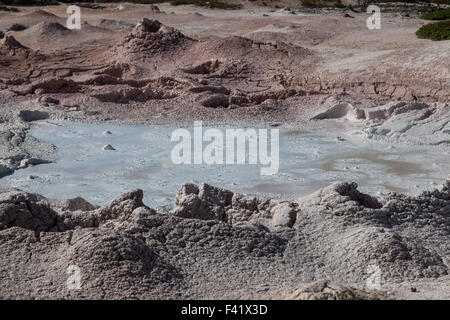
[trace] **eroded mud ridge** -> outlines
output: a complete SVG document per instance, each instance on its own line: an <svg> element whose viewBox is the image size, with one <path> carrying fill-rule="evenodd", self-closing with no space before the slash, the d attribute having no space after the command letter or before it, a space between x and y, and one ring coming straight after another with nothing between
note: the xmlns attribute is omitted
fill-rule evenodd
<svg viewBox="0 0 450 320"><path fill-rule="evenodd" d="M294 76L289 66L295 64L297 68L303 66L303 71L309 71L311 62L315 59L313 53L306 49L285 44L262 43L236 36L219 40L199 41L190 38L173 28L165 26L158 21L143 18L120 42L107 50L101 49L91 54L95 60L102 61L100 65L85 65L75 57L56 57L37 54L19 43L13 36L7 36L0 44L1 51L5 53L4 64L11 73L9 79L3 81L3 86L18 95L79 94L92 98L92 102L126 103L170 99L189 96L202 106L215 108L233 106L238 107L261 103L268 99L283 99L300 93L292 87L284 85L281 77ZM27 61L28 74L24 77L15 73L17 64L22 64ZM36 29L55 29L54 23L48 23ZM242 91L242 81L246 83L246 91ZM60 59L64 66L60 65L55 59Z"/></svg>
<svg viewBox="0 0 450 320"><path fill-rule="evenodd" d="M428 56L420 65L410 64L396 57L406 52L375 49L374 54L355 50L357 57L342 51L338 36L323 32L313 33L297 24L265 24L261 28L237 35L227 35L219 38L187 36L182 32L155 19L144 18L130 30L125 28L112 37L105 30L111 30L120 20L112 20L116 24L99 27L86 22L81 30L70 30L60 24L61 18L56 17L32 26L25 31L8 34L0 43L0 62L2 69L0 76L0 90L12 95L10 101L37 98L43 107L75 112L133 118L145 116L149 120L157 121L164 114L164 119L178 120L195 117L218 118L217 109L231 109L236 111L228 112L219 111L221 116L235 118L265 114L269 119L274 117L292 119L291 105L312 97L332 94L366 98L376 101L389 99L406 101L449 102L449 71L445 45L436 47L431 55L419 48L411 54L411 59ZM81 46L73 48L66 45L51 51L37 49L38 45L28 39L45 39L51 36L56 43L72 39L75 43L89 34L106 38L103 42L88 41ZM151 13L159 18L170 19L164 13ZM31 43L30 47L23 45L16 37ZM329 50L342 52L332 57ZM304 38L306 31L314 39ZM151 108L152 114L144 112L146 108ZM316 47L324 41L328 46ZM441 65L439 71L435 70L435 65ZM52 104L45 100L52 99Z"/></svg>
<svg viewBox="0 0 450 320"><path fill-rule="evenodd" d="M55 153L55 147L38 140L31 136L27 132L29 128L28 122L39 119L44 119L48 117L48 113L44 112L28 110L23 110L16 112L9 112L5 109L0 119L0 178L17 170L33 165L41 164L51 162L43 158Z"/></svg>
<svg viewBox="0 0 450 320"><path fill-rule="evenodd" d="M336 183L296 202L284 202L241 195L205 184L182 186L169 212L157 212L142 203L143 192L139 190L128 192L106 205L96 208L80 198L64 201L50 200L38 195L15 190L2 190L0 197L0 237L2 285L0 291L1 298L268 298L381 298L392 297L387 289L390 284L407 280L411 282L423 280L444 281L449 272L450 245L450 179L440 189L422 193L414 198L392 193L381 199L360 193L355 183ZM66 285L67 275L66 270L69 265L79 266L82 276L82 290L69 291ZM382 287L377 291L368 290L365 286L367 268L374 265L382 271ZM316 283L305 287L310 282Z"/></svg>

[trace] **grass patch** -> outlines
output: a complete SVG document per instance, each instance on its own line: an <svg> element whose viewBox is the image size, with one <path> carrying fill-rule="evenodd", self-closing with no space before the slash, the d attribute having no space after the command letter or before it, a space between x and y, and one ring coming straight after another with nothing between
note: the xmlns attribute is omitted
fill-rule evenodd
<svg viewBox="0 0 450 320"><path fill-rule="evenodd" d="M428 20L446 20L450 19L450 8L446 8L448 9L445 9L433 12L423 14L421 17L421 19Z"/></svg>
<svg viewBox="0 0 450 320"><path fill-rule="evenodd" d="M242 7L242 5L238 4L230 4L218 1L198 0L174 0L169 3L175 6L184 5L194 5L216 9L226 9L230 10L243 8Z"/></svg>
<svg viewBox="0 0 450 320"><path fill-rule="evenodd" d="M434 23L431 23L421 27L420 29L416 31L416 34L418 38L426 39L430 39L435 41L450 40L450 20L446 21L442 21Z"/></svg>
<svg viewBox="0 0 450 320"><path fill-rule="evenodd" d="M23 25L15 23L16 24L14 24L7 30L10 31L22 31L26 29L27 29L27 27Z"/></svg>

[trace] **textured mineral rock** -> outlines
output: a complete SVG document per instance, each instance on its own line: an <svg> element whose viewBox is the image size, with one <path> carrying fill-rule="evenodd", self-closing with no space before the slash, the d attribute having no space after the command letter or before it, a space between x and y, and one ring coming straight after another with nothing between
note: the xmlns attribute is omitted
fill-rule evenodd
<svg viewBox="0 0 450 320"><path fill-rule="evenodd" d="M143 204L141 190L130 191L102 207L96 208L79 198L66 201L57 201L17 190L0 190L0 249L2 253L0 298L54 298L254 298L323 299L363 299L394 298L385 291L400 282L409 284L426 282L435 287L446 282L449 273L450 241L450 179L440 189L424 192L414 197L391 193L381 200L359 193L356 183L336 183L296 203L261 199L237 194L205 184L181 186L171 214L161 214ZM77 266L81 273L81 289L72 291L67 287L68 269ZM379 289L365 287L374 269L379 275Z"/></svg>

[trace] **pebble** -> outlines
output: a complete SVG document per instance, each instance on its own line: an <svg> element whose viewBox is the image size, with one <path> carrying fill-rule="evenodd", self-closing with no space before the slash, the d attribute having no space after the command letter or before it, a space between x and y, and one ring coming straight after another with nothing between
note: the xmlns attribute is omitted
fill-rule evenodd
<svg viewBox="0 0 450 320"><path fill-rule="evenodd" d="M116 150L114 147L109 144L104 146L103 145L103 150L108 151L112 151Z"/></svg>

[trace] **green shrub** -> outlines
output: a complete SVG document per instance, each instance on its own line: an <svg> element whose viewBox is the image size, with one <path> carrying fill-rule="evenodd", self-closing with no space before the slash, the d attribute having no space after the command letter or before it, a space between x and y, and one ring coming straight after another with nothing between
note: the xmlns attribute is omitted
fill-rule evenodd
<svg viewBox="0 0 450 320"><path fill-rule="evenodd" d="M450 8L446 8L448 9L445 9L429 13L426 13L421 16L421 19L430 20L446 20L450 19Z"/></svg>
<svg viewBox="0 0 450 320"><path fill-rule="evenodd" d="M0 32L0 38L1 40L4 36L4 34L1 30Z"/></svg>
<svg viewBox="0 0 450 320"><path fill-rule="evenodd" d="M420 29L416 31L416 34L418 38L429 39L436 41L445 40L450 40L450 20L446 21L442 21L434 23L431 23L421 27Z"/></svg>
<svg viewBox="0 0 450 320"><path fill-rule="evenodd" d="M346 7L342 2L341 0L337 0L335 6L338 8L344 8Z"/></svg>

